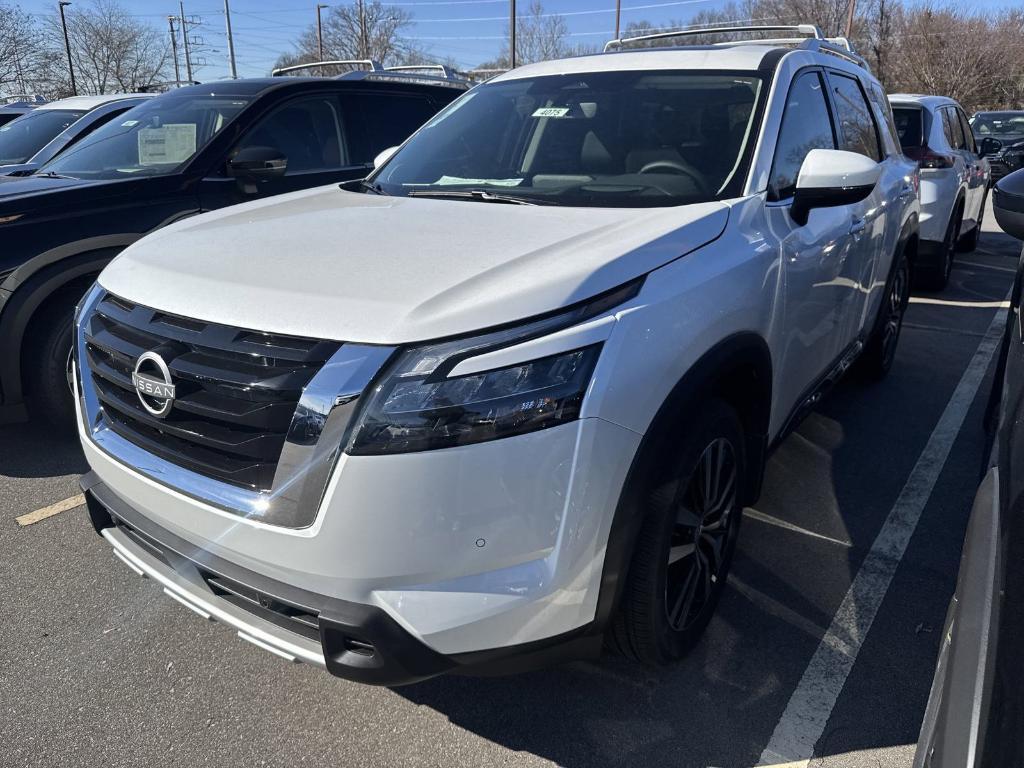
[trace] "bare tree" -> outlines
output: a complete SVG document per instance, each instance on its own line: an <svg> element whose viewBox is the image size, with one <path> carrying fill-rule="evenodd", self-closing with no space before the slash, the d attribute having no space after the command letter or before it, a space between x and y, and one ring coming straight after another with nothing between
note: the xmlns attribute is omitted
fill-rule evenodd
<svg viewBox="0 0 1024 768"><path fill-rule="evenodd" d="M425 51L402 33L412 24L412 14L402 8L386 5L378 0L370 0L359 3L333 6L323 18L323 47L325 60L359 60L372 59L387 65L423 63L426 59ZM295 52L281 56L277 62L277 67L319 61L319 48L315 24L310 26L295 43Z"/></svg>
<svg viewBox="0 0 1024 768"><path fill-rule="evenodd" d="M517 14L516 35L516 61L517 65L594 52L595 48L584 44L574 45L570 42L570 35L567 23L562 15L547 12L540 0L532 0L525 14ZM507 69L510 65L510 49L508 43L509 31L506 25L504 32L506 41L503 45L497 58L480 64L478 69Z"/></svg>
<svg viewBox="0 0 1024 768"><path fill-rule="evenodd" d="M131 16L116 0L92 0L76 4L76 11L67 13L68 33L79 92L100 94L137 91L168 78L169 46L163 33ZM67 67L59 16L54 15L46 20L46 35L52 46L45 67L51 95L62 95L69 92Z"/></svg>
<svg viewBox="0 0 1024 768"><path fill-rule="evenodd" d="M40 36L39 31L32 21L32 17L18 6L0 2L0 92L15 93L26 93L34 89L35 74L40 65Z"/></svg>

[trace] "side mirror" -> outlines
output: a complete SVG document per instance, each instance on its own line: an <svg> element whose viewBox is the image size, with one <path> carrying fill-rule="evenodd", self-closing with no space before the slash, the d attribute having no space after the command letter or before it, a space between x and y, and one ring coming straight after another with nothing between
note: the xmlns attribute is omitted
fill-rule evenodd
<svg viewBox="0 0 1024 768"><path fill-rule="evenodd" d="M1013 237L1024 240L1024 168L1007 175L998 181L993 190L993 208L997 222L1004 231Z"/></svg>
<svg viewBox="0 0 1024 768"><path fill-rule="evenodd" d="M235 156L227 162L228 175L247 181L265 181L283 176L287 169L287 158L277 149L270 147L253 146L241 149Z"/></svg>
<svg viewBox="0 0 1024 768"><path fill-rule="evenodd" d="M376 155L373 161L373 165L374 169L378 168L388 161L395 153L400 148L397 146L392 146L382 151Z"/></svg>
<svg viewBox="0 0 1024 768"><path fill-rule="evenodd" d="M1002 143L998 140L991 137L986 137L981 139L978 145L980 155L985 156L996 154L1002 149Z"/></svg>
<svg viewBox="0 0 1024 768"><path fill-rule="evenodd" d="M860 202L869 196L877 183L881 173L881 167L877 162L861 154L841 150L813 149L807 154L799 172L794 198L790 212L794 221L801 226L806 225L810 210L817 208L842 206Z"/></svg>

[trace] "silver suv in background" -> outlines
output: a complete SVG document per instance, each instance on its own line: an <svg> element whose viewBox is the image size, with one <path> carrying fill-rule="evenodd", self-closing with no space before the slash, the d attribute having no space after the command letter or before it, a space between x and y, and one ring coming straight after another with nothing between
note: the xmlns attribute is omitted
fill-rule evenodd
<svg viewBox="0 0 1024 768"><path fill-rule="evenodd" d="M918 271L934 289L944 288L948 281L956 251L973 251L978 244L990 175L989 161L981 156L962 106L948 97L907 94L889 95L899 138L904 154L918 163L920 170L921 236Z"/></svg>

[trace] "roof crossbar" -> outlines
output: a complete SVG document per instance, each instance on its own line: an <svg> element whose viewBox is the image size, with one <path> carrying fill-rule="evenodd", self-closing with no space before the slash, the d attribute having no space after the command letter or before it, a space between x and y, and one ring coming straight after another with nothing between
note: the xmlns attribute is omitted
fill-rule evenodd
<svg viewBox="0 0 1024 768"><path fill-rule="evenodd" d="M272 76L276 77L299 71L331 66L351 66L356 65L361 66L371 71L383 71L384 67L379 62L369 59L363 60L332 60L306 63L272 69Z"/></svg>

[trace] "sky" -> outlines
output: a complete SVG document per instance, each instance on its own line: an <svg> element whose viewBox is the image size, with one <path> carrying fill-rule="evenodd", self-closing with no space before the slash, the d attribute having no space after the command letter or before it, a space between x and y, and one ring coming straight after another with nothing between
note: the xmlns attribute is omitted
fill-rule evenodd
<svg viewBox="0 0 1024 768"><path fill-rule="evenodd" d="M399 6L413 14L415 22L404 32L440 61L451 55L466 70L496 56L504 39L509 11L509 0L394 0L385 4ZM267 75L279 53L293 50L292 42L315 21L316 0L230 0L232 26L239 77ZM200 23L191 34L204 42L194 57L206 62L196 73L196 80L212 80L228 76L224 0L184 0L186 16L196 17ZM546 12L563 15L574 44L601 45L614 35L614 0L542 0ZM712 10L725 4L725 0L622 0L622 28L632 21L648 20L657 25L673 19L685 21L702 10ZM177 0L119 0L131 14L167 33L167 14L178 13ZM13 0L27 12L47 15L55 10L55 0ZM1013 6L1020 0L974 0L975 8L996 9ZM530 0L518 0L520 15ZM74 3L66 11L74 13Z"/></svg>

